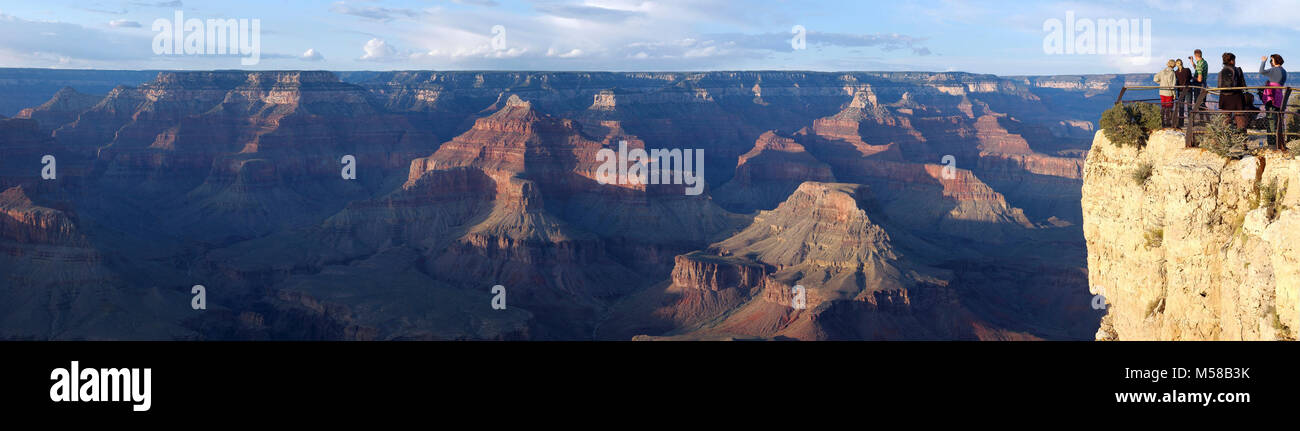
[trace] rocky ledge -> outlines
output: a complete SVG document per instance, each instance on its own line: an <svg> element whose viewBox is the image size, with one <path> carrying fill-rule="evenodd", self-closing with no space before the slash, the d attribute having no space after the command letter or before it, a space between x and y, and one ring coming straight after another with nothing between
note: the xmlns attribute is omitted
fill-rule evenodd
<svg viewBox="0 0 1300 431"><path fill-rule="evenodd" d="M1300 321L1297 298L1300 287L1300 215L1300 194L1287 192L1292 178L1300 178L1300 161L1283 151L1265 151L1234 161L1199 148L1184 148L1184 134L1167 130L1154 133L1145 148L1122 147L1112 143L1098 131L1085 165L1082 201L1090 290L1098 307L1104 297L1107 313L1096 336L1099 340L1293 340Z"/></svg>

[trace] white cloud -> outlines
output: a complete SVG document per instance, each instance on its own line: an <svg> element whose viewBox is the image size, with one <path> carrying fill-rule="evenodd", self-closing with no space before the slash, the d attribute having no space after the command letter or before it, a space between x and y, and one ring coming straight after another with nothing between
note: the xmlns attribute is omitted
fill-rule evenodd
<svg viewBox="0 0 1300 431"><path fill-rule="evenodd" d="M313 48L310 48L303 53L299 58L305 61L321 61L325 58L317 51Z"/></svg>
<svg viewBox="0 0 1300 431"><path fill-rule="evenodd" d="M560 52L554 48L550 48L545 55L549 57L568 58L574 58L583 56L584 52L583 50L575 48L566 52Z"/></svg>
<svg viewBox="0 0 1300 431"><path fill-rule="evenodd" d="M526 14L510 10L452 9L420 16L417 23L394 22L394 27L401 26L401 35L387 39L393 43L417 48L408 58L452 68L498 68L546 70L582 68L617 69L628 59L650 60L639 66L665 70L764 67L771 61L793 60L791 67L815 68L825 57L855 55L844 50L860 48L899 52L895 56L921 56L930 54L923 35L860 33L836 33L809 31L808 46L815 49L796 53L791 49L789 16L781 10L786 6L714 0L541 0ZM507 50L492 50L491 27L502 24L507 30ZM715 33L701 33L701 29L719 31ZM812 50L831 52L813 54Z"/></svg>
<svg viewBox="0 0 1300 431"><path fill-rule="evenodd" d="M384 40L376 38L371 38L363 47L364 55L359 59L370 61L389 61L396 60L397 50L388 44Z"/></svg>
<svg viewBox="0 0 1300 431"><path fill-rule="evenodd" d="M528 52L528 48L511 48L503 50L491 50L486 56L490 58L516 58L522 56Z"/></svg>
<svg viewBox="0 0 1300 431"><path fill-rule="evenodd" d="M112 27L117 28L138 28L142 27L139 22L122 19L117 19L115 20L110 20L108 24Z"/></svg>
<svg viewBox="0 0 1300 431"><path fill-rule="evenodd" d="M699 47L690 49L682 53L683 57L689 58L708 57L718 55L720 52L718 46L707 46L703 47Z"/></svg>

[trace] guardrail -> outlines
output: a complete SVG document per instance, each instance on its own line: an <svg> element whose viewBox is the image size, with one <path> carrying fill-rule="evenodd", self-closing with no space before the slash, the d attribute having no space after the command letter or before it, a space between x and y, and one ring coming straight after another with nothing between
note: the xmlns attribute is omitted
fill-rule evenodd
<svg viewBox="0 0 1300 431"><path fill-rule="evenodd" d="M1300 123L1300 112L1289 110L1289 101L1295 87L1276 86L1219 87L1178 86L1127 86L1122 88L1116 100L1116 104L1135 103L1153 104L1161 107L1165 126L1184 129L1187 147L1197 147L1196 136L1208 132L1207 125L1214 115L1224 114L1249 116L1247 121L1252 121L1261 115L1265 116L1269 130L1257 130L1247 129L1247 135L1271 137L1276 148L1285 150L1289 139L1300 137L1300 132L1289 132L1288 125ZM1227 110L1219 109L1219 98L1224 92L1235 91L1248 92L1262 90L1279 90L1283 92L1281 110L1270 109L1267 105L1255 110ZM1130 90L1148 91L1153 90L1175 90L1178 94L1168 107L1158 97L1154 99L1123 99ZM1256 93L1256 101L1260 106L1261 97ZM1195 101L1190 97L1195 92Z"/></svg>

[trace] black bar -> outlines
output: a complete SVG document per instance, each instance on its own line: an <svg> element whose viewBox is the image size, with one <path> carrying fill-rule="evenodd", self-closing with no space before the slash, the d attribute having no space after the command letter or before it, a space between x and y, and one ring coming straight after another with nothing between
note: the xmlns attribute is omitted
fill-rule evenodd
<svg viewBox="0 0 1300 431"><path fill-rule="evenodd" d="M812 411L848 413L865 409L925 413L967 411L1092 413L1113 411L1286 412L1300 400L1293 388L1300 382L1300 367L1294 366L1300 344L1277 342L1229 342L1175 343L1141 342L874 342L772 343L410 342L8 342L2 362L7 374L3 403L12 414L48 418L107 415L128 418L243 418L317 416L424 416L446 420L484 412L516 417L534 409L555 418L557 412L621 414L660 412L670 418L695 410L754 417ZM152 370L151 406L147 412L134 412L130 402L51 402L51 370L69 367L73 360L83 368L138 367ZM1249 403L1117 403L1116 394L1173 392L1249 393ZM1249 368L1247 379L1134 379L1128 370Z"/></svg>

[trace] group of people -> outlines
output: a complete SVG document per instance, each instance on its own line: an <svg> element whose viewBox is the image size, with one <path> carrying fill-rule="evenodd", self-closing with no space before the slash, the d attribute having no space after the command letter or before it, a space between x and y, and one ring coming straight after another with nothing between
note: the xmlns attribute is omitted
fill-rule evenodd
<svg viewBox="0 0 1300 431"><path fill-rule="evenodd" d="M1160 87L1172 87L1159 89L1165 126L1180 127L1192 102L1200 99L1200 94L1206 88L1208 79L1208 65L1199 48L1188 59L1191 63L1191 68L1184 67L1183 60L1168 60L1167 67L1155 75L1154 80ZM1247 86L1242 68L1236 65L1236 56L1232 53L1223 53L1222 58L1223 67L1218 74L1219 101L1218 109L1227 111L1253 111L1258 109L1255 105L1255 94L1241 89ZM1284 92L1280 87L1286 85L1287 71L1282 67L1284 60L1279 54L1261 57L1259 73L1267 79L1266 86L1280 88L1261 90L1258 97L1267 111L1281 111L1285 108ZM1253 115L1245 112L1239 112L1232 115L1233 124L1240 129L1246 129ZM1196 108L1204 108L1203 101Z"/></svg>

